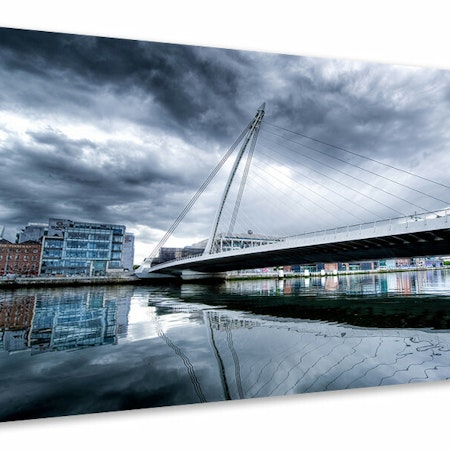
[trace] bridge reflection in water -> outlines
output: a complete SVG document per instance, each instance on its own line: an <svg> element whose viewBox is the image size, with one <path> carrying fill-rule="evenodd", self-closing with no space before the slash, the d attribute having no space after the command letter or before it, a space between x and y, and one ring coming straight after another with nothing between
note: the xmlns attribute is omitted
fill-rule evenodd
<svg viewBox="0 0 450 450"><path fill-rule="evenodd" d="M166 285L14 291L0 293L1 370L0 419L7 420L141 408L293 394L446 379L450 377L450 270L285 280L267 280L228 282L220 285Z"/></svg>

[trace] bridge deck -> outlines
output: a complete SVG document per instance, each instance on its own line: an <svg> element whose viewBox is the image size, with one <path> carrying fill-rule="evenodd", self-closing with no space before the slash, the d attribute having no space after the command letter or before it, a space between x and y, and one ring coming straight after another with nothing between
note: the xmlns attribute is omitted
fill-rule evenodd
<svg viewBox="0 0 450 450"><path fill-rule="evenodd" d="M152 267L149 272L179 275L186 270L211 273L283 265L316 263L317 262L346 262L350 261L443 255L450 254L450 235L449 210L443 212L371 223L289 237L282 241L251 248L230 250L225 252L171 261Z"/></svg>

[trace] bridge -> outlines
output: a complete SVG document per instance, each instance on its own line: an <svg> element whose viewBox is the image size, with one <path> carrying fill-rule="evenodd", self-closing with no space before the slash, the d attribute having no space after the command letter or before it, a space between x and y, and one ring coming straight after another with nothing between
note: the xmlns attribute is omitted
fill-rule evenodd
<svg viewBox="0 0 450 450"><path fill-rule="evenodd" d="M328 177L322 186L313 188L312 181L290 191L292 202L286 206L287 213L272 212L266 220L273 228L271 233L256 233L252 229L261 227L252 217L243 222L238 221L247 188L257 141L265 112L264 103L235 142L190 201L152 253L134 273L141 278L174 276L186 279L198 279L208 277L220 277L224 272L237 270L299 264L327 263L445 255L450 255L450 210L447 199L450 188L442 183L330 144L272 125L278 131L283 130L322 145L319 149L279 134L265 145L270 151L283 136L285 141L304 147L318 154L333 158L334 166L316 156L302 156L302 168L306 161L315 161L320 167L329 166L330 170L341 172L346 178ZM165 261L158 257L165 244L239 144L241 145L230 171L215 217L209 238L193 252ZM294 223L293 233L276 233L277 227L283 228L278 219L300 209L306 217L307 205L304 198L309 202L310 216L330 215L333 226L311 231L295 232L295 226L305 220L287 220ZM298 172L292 177L279 177L280 173L293 167L291 153L288 165L282 166L279 158L275 164L278 177L274 183L282 197L286 199L285 185L293 186L293 179L309 179L312 172L319 173L316 166L311 166L308 172ZM361 212L375 214L378 219L344 224ZM264 170L263 181L256 186L260 197L262 187L266 185L267 175L274 164L259 164ZM411 214L398 214L401 202L415 209ZM392 217L379 217L381 207L397 214ZM323 185L337 194L338 200L331 199L322 189ZM258 196L254 196L246 205L250 211ZM347 165L354 170L350 173L344 173L340 166ZM365 164L355 164L354 158L365 158ZM368 186L374 186L370 194L362 192ZM330 153L323 150L325 144L334 150ZM356 171L362 171L365 177L355 175ZM338 151L345 152L345 157L337 156ZM284 143L283 154L290 150ZM330 213L332 207L336 207L338 212ZM359 183L352 186L348 179ZM247 231L235 232L236 227ZM323 205L327 202L331 205L327 209ZM414 194L401 197L400 193ZM435 206L435 210L429 210L429 205ZM317 203L317 197L322 199L321 204ZM340 187L330 187L333 182ZM264 210L270 206L265 201ZM234 200L230 199L234 188ZM275 197L275 205L281 202ZM374 170L377 165L383 170ZM254 208L260 214L261 208ZM240 176L240 184L235 182ZM244 154L247 158L244 166ZM385 201L390 196L391 202Z"/></svg>

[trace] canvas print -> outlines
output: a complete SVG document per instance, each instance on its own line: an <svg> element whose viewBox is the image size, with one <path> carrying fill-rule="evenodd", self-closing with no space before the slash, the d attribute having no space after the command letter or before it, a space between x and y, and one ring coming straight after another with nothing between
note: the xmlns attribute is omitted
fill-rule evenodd
<svg viewBox="0 0 450 450"><path fill-rule="evenodd" d="M450 375L450 183L448 179L450 100L450 71L408 66L6 28L0 28L0 418L2 422L293 395L446 380Z"/></svg>

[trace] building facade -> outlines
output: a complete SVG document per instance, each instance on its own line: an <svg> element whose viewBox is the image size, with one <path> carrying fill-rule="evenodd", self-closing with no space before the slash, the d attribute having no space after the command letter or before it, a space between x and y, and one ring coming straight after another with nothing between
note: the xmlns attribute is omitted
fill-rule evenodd
<svg viewBox="0 0 450 450"><path fill-rule="evenodd" d="M41 223L30 223L22 229L18 234L18 242L21 243L29 241L34 241L39 242L44 235L48 233L48 225Z"/></svg>
<svg viewBox="0 0 450 450"><path fill-rule="evenodd" d="M122 265L125 270L132 271L134 263L134 244L135 240L134 238L134 234L130 233L125 233L125 235L122 256Z"/></svg>
<svg viewBox="0 0 450 450"><path fill-rule="evenodd" d="M23 276L35 276L38 274L41 255L41 247L40 243L30 241L22 243L12 243L4 239L0 240L0 276L5 276L13 274Z"/></svg>
<svg viewBox="0 0 450 450"><path fill-rule="evenodd" d="M55 275L62 275L101 276L114 271L123 271L122 257L125 239L126 226L122 225L80 222L63 219L49 219L48 234L42 238L42 255L39 274L44 276Z"/></svg>

